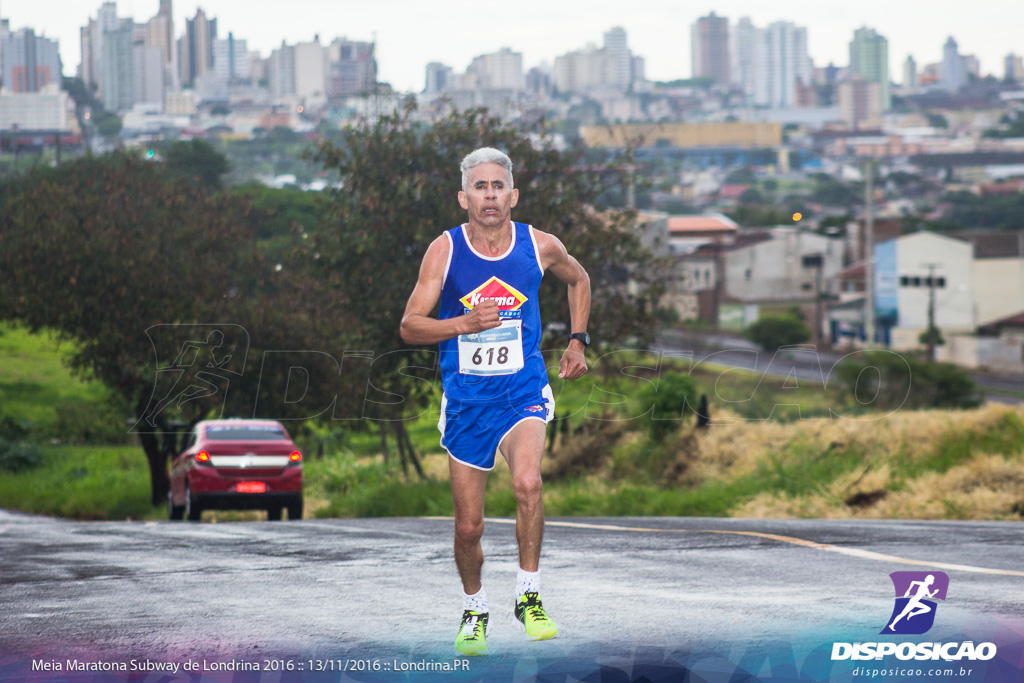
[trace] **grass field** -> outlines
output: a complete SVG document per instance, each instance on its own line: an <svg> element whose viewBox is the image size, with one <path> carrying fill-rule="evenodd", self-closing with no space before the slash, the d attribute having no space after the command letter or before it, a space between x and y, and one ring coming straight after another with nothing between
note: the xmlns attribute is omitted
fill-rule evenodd
<svg viewBox="0 0 1024 683"><path fill-rule="evenodd" d="M629 354L597 367L582 382L552 382L558 401L559 431L543 467L547 515L686 515L690 516L931 518L1021 520L1024 516L1024 411L993 405L971 411L903 411L888 415L875 415L838 391L708 366L692 370L698 392L708 395L714 424L699 431L689 418L661 441L649 436L649 407L640 403L641 387L657 377L658 357L650 354ZM123 416L111 407L106 389L71 375L62 364L69 348L48 337L6 327L0 337L0 415L25 425L42 462L36 469L0 475L0 507L81 519L163 519L165 507L149 505L149 474L141 448L126 441ZM438 444L436 399L408 428L428 477L403 476L393 448L390 464L384 465L377 428L344 432L321 426L304 437L306 517L451 515L446 456ZM507 469L500 457L487 489L487 514L513 516L516 508ZM74 444L95 420L114 422L105 443ZM209 521L261 518L262 513L207 512ZM686 365L667 364L660 371L686 372Z"/></svg>

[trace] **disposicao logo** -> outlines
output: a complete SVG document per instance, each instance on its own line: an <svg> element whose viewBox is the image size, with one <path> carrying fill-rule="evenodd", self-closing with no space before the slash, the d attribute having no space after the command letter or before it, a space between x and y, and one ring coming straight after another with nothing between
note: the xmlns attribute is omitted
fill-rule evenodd
<svg viewBox="0 0 1024 683"><path fill-rule="evenodd" d="M886 626L880 633L885 634L917 635L926 633L933 625L937 608L937 600L946 600L949 583L948 575L939 571L922 572L918 571L898 571L890 574L896 595L894 608Z"/></svg>
<svg viewBox="0 0 1024 683"><path fill-rule="evenodd" d="M517 310L527 301L527 297L510 285L496 277L492 277L465 296L460 300L467 309L472 309L482 301L493 300L497 303L500 311L512 311Z"/></svg>
<svg viewBox="0 0 1024 683"><path fill-rule="evenodd" d="M887 635L921 635L932 628L936 616L937 600L945 601L949 585L949 575L939 571L901 571L890 573L895 592L895 603L891 614L880 634ZM875 642L833 643L831 660L880 660L887 656L894 656L900 660L986 661L996 657L997 649L993 643L985 642L976 644L971 641L958 642Z"/></svg>

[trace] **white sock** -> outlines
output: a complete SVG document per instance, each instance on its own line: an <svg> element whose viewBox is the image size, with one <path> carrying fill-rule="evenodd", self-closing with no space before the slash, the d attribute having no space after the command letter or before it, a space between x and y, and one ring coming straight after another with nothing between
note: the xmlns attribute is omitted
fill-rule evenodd
<svg viewBox="0 0 1024 683"><path fill-rule="evenodd" d="M489 612L487 596L482 585L480 589L476 594L468 595L463 590L463 609L474 611L481 613L485 613Z"/></svg>
<svg viewBox="0 0 1024 683"><path fill-rule="evenodd" d="M517 576L517 598L528 592L539 592L539 586L540 574L539 570L535 572L529 572L519 568Z"/></svg>

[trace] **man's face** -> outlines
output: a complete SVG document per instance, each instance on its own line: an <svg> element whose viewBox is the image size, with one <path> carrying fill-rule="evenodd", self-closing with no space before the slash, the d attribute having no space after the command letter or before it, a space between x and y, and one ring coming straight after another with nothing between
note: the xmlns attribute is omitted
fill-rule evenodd
<svg viewBox="0 0 1024 683"><path fill-rule="evenodd" d="M467 211L471 224L489 228L505 225L510 221L511 210L518 202L518 189L511 189L507 170L497 163L483 163L469 170L467 189L458 193L459 204Z"/></svg>

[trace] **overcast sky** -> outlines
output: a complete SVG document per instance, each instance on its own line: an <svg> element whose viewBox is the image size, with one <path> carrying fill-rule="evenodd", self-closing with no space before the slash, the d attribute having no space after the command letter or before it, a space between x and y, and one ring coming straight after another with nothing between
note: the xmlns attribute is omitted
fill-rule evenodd
<svg viewBox="0 0 1024 683"><path fill-rule="evenodd" d="M646 59L647 77L655 81L690 77L690 27L695 19L712 11L733 21L748 15L758 27L783 19L808 28L810 53L816 66L848 65L848 44L856 27L870 26L889 39L891 76L901 82L903 60L911 53L920 66L941 60L942 46L950 34L958 41L961 53L978 56L983 72L1003 76L1003 60L1007 53L1024 54L1024 0L931 1L927 0L721 0L716 3L699 0L614 0L506 0L493 3L465 0L204 0L174 0L176 36L184 32L185 18L194 16L197 6L217 21L220 38L230 32L266 57L283 40L291 44L319 35L323 44L340 35L353 40L377 40L379 78L406 92L423 90L425 63L438 60L462 72L474 56L507 47L522 53L526 69L592 42L601 45L603 32L616 25L626 29L631 50ZM79 63L79 28L97 13L101 0L0 0L0 17L9 19L13 30L28 26L60 42L65 75L74 75ZM144 21L156 14L159 0L118 0L118 15Z"/></svg>

